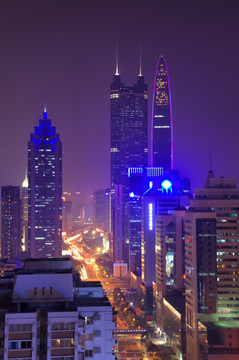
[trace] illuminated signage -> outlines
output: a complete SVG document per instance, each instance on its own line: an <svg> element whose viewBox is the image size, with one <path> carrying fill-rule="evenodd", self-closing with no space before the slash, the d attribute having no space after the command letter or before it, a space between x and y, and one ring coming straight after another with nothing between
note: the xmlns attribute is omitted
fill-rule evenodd
<svg viewBox="0 0 239 360"><path fill-rule="evenodd" d="M168 180L164 180L161 184L162 188L166 190L168 192L169 189L172 188L172 182Z"/></svg>
<svg viewBox="0 0 239 360"><path fill-rule="evenodd" d="M149 230L153 230L153 204L151 203L149 203Z"/></svg>

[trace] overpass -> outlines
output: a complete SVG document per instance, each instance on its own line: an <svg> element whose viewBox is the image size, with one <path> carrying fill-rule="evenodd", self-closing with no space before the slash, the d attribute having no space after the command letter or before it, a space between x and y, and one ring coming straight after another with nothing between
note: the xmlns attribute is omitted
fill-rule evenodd
<svg viewBox="0 0 239 360"><path fill-rule="evenodd" d="M137 334L154 333L155 329L153 328L149 328L145 329L116 329L114 330L114 334L118 335L122 334L122 335L126 334L130 334L132 335Z"/></svg>

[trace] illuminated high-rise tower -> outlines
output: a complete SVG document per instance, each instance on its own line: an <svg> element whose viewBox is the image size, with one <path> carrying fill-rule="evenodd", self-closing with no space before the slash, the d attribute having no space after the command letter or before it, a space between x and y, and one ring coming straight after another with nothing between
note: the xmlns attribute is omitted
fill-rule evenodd
<svg viewBox="0 0 239 360"><path fill-rule="evenodd" d="M126 86L121 82L118 70L118 62L116 62L116 70L111 88L110 96L111 106L111 177L112 199L113 240L114 256L114 261L123 260L127 261L127 251L125 244L129 238L129 187L128 168L141 166L146 168L148 157L147 124L147 105L148 99L147 90L147 86L144 82L144 76L142 75L141 68L135 85L131 87Z"/></svg>
<svg viewBox="0 0 239 360"><path fill-rule="evenodd" d="M43 118L39 120L39 126L35 127L35 131L31 135L30 141L28 143L28 222L29 226L28 245L29 255L34 258L47 257L57 257L61 256L62 240L61 236L62 222L62 144L59 135L51 124L51 120L47 118L47 114L46 107L44 107Z"/></svg>
<svg viewBox="0 0 239 360"><path fill-rule="evenodd" d="M22 241L21 248L22 246L22 251L27 251L28 242L27 238L28 240L28 182L27 173L26 173L22 184L21 191L21 197L22 217Z"/></svg>
<svg viewBox="0 0 239 360"><path fill-rule="evenodd" d="M1 257L7 259L19 257L21 248L21 216L20 193L20 186L3 186L1 189Z"/></svg>
<svg viewBox="0 0 239 360"><path fill-rule="evenodd" d="M238 320L239 316L239 302L238 291L239 275L238 271L239 257L239 246L238 242L239 234L238 220L239 214L239 191L234 178L215 177L210 169L204 189L196 189L194 198L190 202L189 210L185 215L185 268L186 278L185 285L187 344L187 360L198 360L203 358L202 351L208 346L209 351L214 351L210 347L211 335L208 339L208 343L204 340L205 334L200 323L206 321L212 329L212 324L219 326L219 336L214 334L214 340L220 336L220 353L227 352L231 354L230 349L238 347L237 340L239 336Z"/></svg>
<svg viewBox="0 0 239 360"><path fill-rule="evenodd" d="M167 67L165 60L162 55L158 63L156 71L155 78L153 100L152 126L151 141L151 166L156 167L163 167L165 171L173 169L173 135L172 122L171 99L169 79Z"/></svg>

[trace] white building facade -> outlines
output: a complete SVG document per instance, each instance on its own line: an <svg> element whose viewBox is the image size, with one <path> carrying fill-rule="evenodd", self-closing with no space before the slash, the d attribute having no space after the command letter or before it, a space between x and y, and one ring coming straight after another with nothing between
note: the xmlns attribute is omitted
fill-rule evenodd
<svg viewBox="0 0 239 360"><path fill-rule="evenodd" d="M104 295L100 282L82 282L78 279L73 281L73 273L71 269L70 261L66 259L58 260L58 264L61 269L57 268L56 259L44 261L44 267L39 270L31 269L31 265L26 269L18 271L14 280L12 290L8 292L8 298L0 291L0 304L3 324L0 341L0 359L25 360L41 360L45 359L64 360L71 360L100 359L111 360L115 359L114 350L115 342L113 333L115 329L114 316L109 300ZM41 260L31 260L34 268L36 261L41 267ZM49 268L53 265L53 270Z"/></svg>

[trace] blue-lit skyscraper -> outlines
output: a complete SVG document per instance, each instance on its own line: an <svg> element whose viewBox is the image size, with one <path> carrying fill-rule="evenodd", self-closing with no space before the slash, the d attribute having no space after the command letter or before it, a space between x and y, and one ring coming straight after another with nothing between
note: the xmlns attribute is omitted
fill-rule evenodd
<svg viewBox="0 0 239 360"><path fill-rule="evenodd" d="M129 267L130 271L136 272L141 275L141 237L142 209L141 202L143 194L147 192L149 188L153 183L153 182L163 175L163 168L129 168L128 173L130 186L129 193L129 206L130 222L129 226L130 230L129 258Z"/></svg>
<svg viewBox="0 0 239 360"><path fill-rule="evenodd" d="M28 191L28 218L29 230L28 243L29 255L34 258L47 257L57 257L61 256L62 242L61 234L62 224L62 144L59 135L51 124L51 120L47 118L46 106L43 113L43 119L40 119L39 124L31 135L28 145L28 180L29 184Z"/></svg>
<svg viewBox="0 0 239 360"><path fill-rule="evenodd" d="M173 133L172 122L171 99L170 87L167 66L164 58L161 56L158 63L155 76L153 102L152 124L151 141L151 166L156 167L163 167L164 170L169 170L173 169Z"/></svg>
<svg viewBox="0 0 239 360"><path fill-rule="evenodd" d="M167 214L178 208L185 208L189 202L189 194L184 192L182 188L180 188L180 179L176 171L166 172L156 180L149 183L149 187L142 197L142 222L141 229L142 233L141 242L141 278L145 293L145 308L148 313L152 313L153 309L153 283L155 283L156 277L156 252L155 241L157 230L155 225L156 221L156 216L159 215Z"/></svg>
<svg viewBox="0 0 239 360"><path fill-rule="evenodd" d="M116 70L111 88L110 96L111 106L111 178L112 200L113 239L113 255L114 261L123 260L128 262L128 253L126 243L129 239L129 187L128 168L134 166L139 166L143 167L147 166L148 156L147 121L147 105L148 99L147 90L147 86L144 82L144 77L141 72L141 69L137 79L137 83L131 87L125 86L120 80L120 76L118 72L118 66Z"/></svg>
<svg viewBox="0 0 239 360"><path fill-rule="evenodd" d="M146 168L129 168L128 170L130 186L129 193L130 232L129 262L130 271L141 273L142 258L141 249L142 251L142 246L141 242L144 235L142 231L142 199L150 195L156 197L160 195L160 199L165 198L165 203L160 205L162 209L166 212L173 209L176 203L172 198L172 188L173 190L173 195L177 194L182 198L188 199L190 196L190 180L185 178L181 178L177 170L163 172L163 168L154 168L148 167ZM170 181L173 185L169 192L162 192L162 184L164 180ZM153 257L151 263L153 263L154 259ZM154 248L151 243L152 249Z"/></svg>

